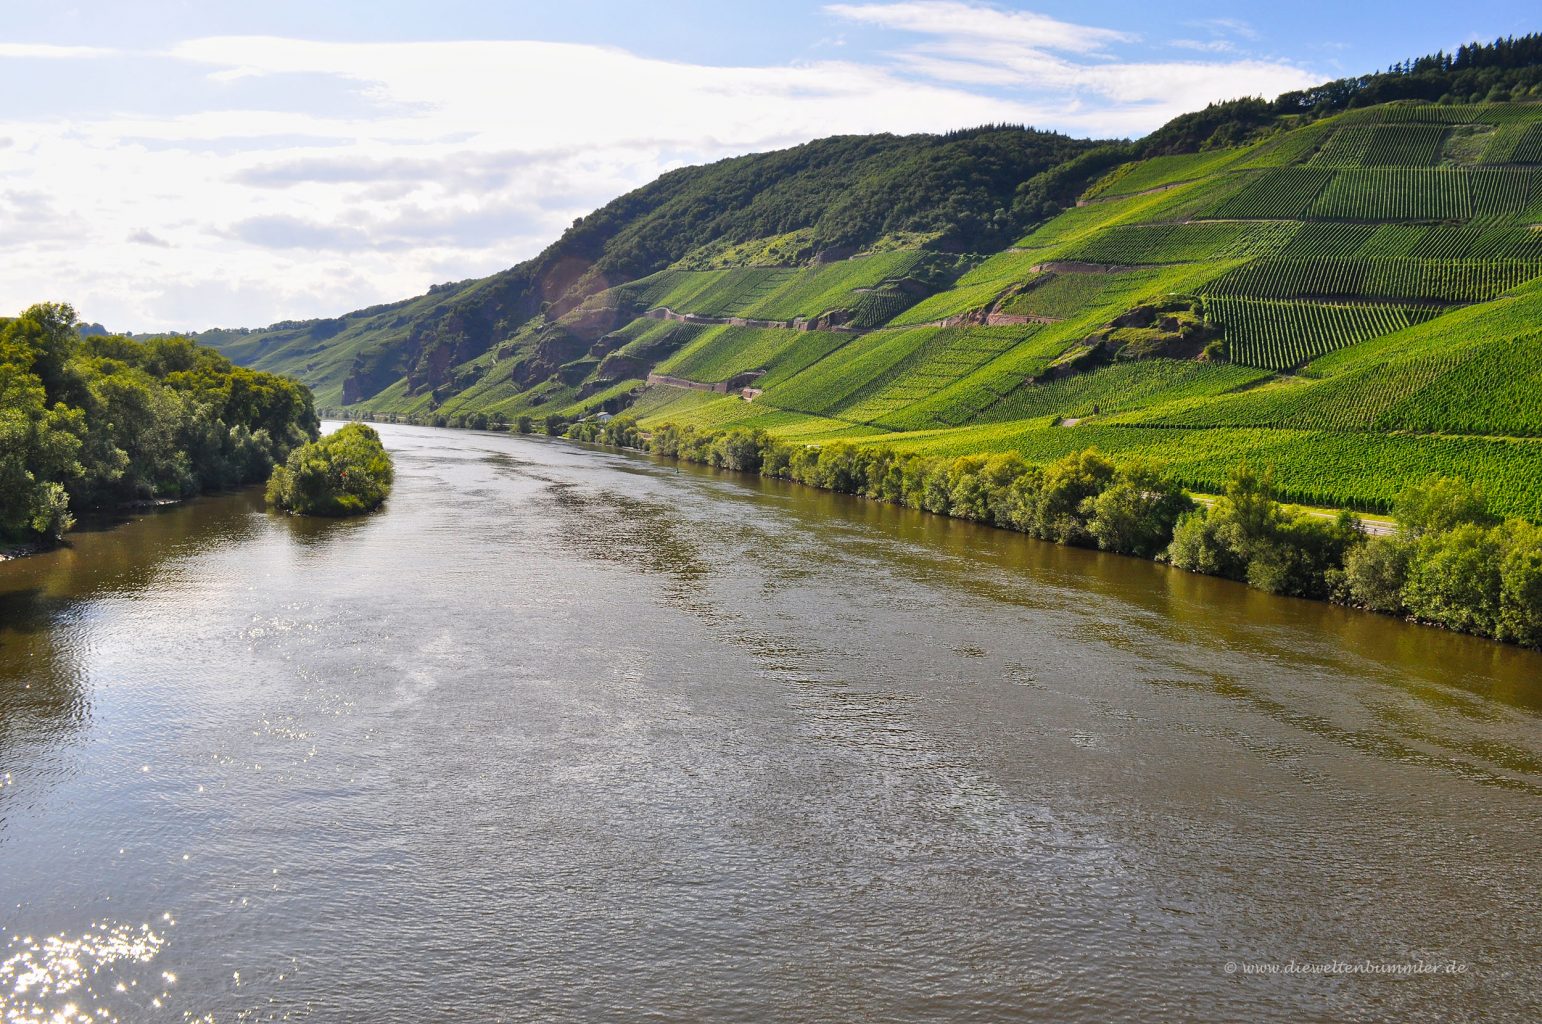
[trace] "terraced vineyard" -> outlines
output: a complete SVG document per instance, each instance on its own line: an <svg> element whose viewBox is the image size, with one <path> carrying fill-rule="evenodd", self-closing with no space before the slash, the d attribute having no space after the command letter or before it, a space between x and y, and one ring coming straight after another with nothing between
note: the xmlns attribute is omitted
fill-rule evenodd
<svg viewBox="0 0 1542 1024"><path fill-rule="evenodd" d="M1392 299L1416 302L1450 304L1481 302L1495 298L1542 274L1542 262L1511 260L1334 259L1311 260L1291 259L1261 259L1246 264L1218 278L1205 288L1208 295L1311 300L1353 298L1365 300Z"/></svg>
<svg viewBox="0 0 1542 1024"><path fill-rule="evenodd" d="M1527 218L1539 200L1539 168L1526 166L1542 119L1534 106L1511 104L1457 109L1416 104L1351 112L1234 150L1164 157L1121 168L1088 191L1088 200L889 320L880 330L805 368L757 398L756 422L776 408L861 430L885 430L929 452L1008 447L1045 458L1091 443L1157 457L1210 487L1219 482L1210 469L1245 453L1277 462L1303 497L1373 506L1389 498L1391 484L1351 484L1363 467L1352 438L1404 434L1382 447L1390 480L1417 464L1451 466L1460 453L1482 452L1474 471L1535 497L1542 484L1521 486L1507 459L1534 449L1457 442L1462 435L1538 436L1541 344L1530 319L1542 305L1542 232ZM1142 358L1064 372L1053 365L1089 349L1089 339L1135 304L1175 292L1196 295L1227 346L1228 363ZM986 310L1031 321L1016 342L985 327L926 328L919 325Z"/></svg>
<svg viewBox="0 0 1542 1024"><path fill-rule="evenodd" d="M1035 330L1030 327L990 329L922 328L924 341L886 385L846 409L843 416L861 422L881 424L888 418L929 398L1019 345L1030 340Z"/></svg>
<svg viewBox="0 0 1542 1024"><path fill-rule="evenodd" d="M1542 516L1542 138L1542 102L1447 104L1400 102L1323 116L1291 115L1247 144L1196 148L1119 165L1088 184L1078 204L983 252L956 252L934 237L895 238L848 259L830 251L796 265L736 266L732 260L784 258L810 235L772 225L765 237L709 247L669 267L512 329L507 339L452 369L459 386L430 393L397 381L368 399L375 410L420 416L470 411L578 416L629 405L645 427L667 421L717 428L742 424L809 441L878 436L903 448L944 454L1011 449L1042 460L1092 445L1158 460L1195 485L1214 489L1240 458L1274 465L1285 492L1311 501L1380 508L1408 478L1450 469L1481 479L1502 510ZM759 370L754 400L639 382L649 372L714 384ZM716 323L641 318L659 307ZM791 321L827 315L829 330L794 331Z"/></svg>

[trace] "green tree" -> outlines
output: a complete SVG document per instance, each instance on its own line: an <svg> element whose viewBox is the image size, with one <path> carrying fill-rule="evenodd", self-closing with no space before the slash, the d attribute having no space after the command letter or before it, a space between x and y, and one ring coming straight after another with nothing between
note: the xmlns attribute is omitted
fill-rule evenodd
<svg viewBox="0 0 1542 1024"><path fill-rule="evenodd" d="M82 338L74 328L74 312L68 305L44 303L0 323L0 536L57 539L73 522L72 510L111 506L134 500L185 496L204 489L256 482L295 446L314 436L316 425L311 393L293 380L235 367L219 353L183 338L159 338L144 342L99 333Z"/></svg>
<svg viewBox="0 0 1542 1024"><path fill-rule="evenodd" d="M1504 554L1500 569L1501 584L1500 603L1496 633L1499 638L1534 647L1542 647L1542 527L1513 520L1505 525Z"/></svg>
<svg viewBox="0 0 1542 1024"><path fill-rule="evenodd" d="M1494 520L1488 513L1482 489L1476 484L1456 477L1435 475L1404 488L1394 504L1394 514L1403 533L1413 539L1428 533L1444 532L1464 523L1491 524Z"/></svg>
<svg viewBox="0 0 1542 1024"><path fill-rule="evenodd" d="M1347 551L1344 563L1344 574L1350 600L1371 610L1395 614L1405 611L1403 596L1414 545L1406 538L1394 536L1372 537Z"/></svg>
<svg viewBox="0 0 1542 1024"><path fill-rule="evenodd" d="M389 494L394 478L392 460L374 429L362 423L348 423L333 433L293 451L283 466L275 468L267 487L267 501L274 506L297 514L325 516L344 516L365 513L378 507Z"/></svg>
<svg viewBox="0 0 1542 1024"><path fill-rule="evenodd" d="M1192 500L1172 478L1160 469L1137 461L1121 468L1110 485L1095 496L1084 499L1083 511L1087 518L1087 529L1101 549L1154 558L1169 545L1179 518L1194 508Z"/></svg>
<svg viewBox="0 0 1542 1024"><path fill-rule="evenodd" d="M1501 530L1469 522L1444 532L1428 532L1417 541L1403 595L1409 611L1419 618L1462 631L1494 636L1499 622L1503 574L1504 551Z"/></svg>

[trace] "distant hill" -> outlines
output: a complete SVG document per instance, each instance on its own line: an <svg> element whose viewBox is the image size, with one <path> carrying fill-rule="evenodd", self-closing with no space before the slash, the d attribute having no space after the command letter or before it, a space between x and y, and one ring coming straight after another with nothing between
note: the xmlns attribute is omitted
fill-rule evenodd
<svg viewBox="0 0 1542 1024"><path fill-rule="evenodd" d="M1432 57L1282 98L1213 105L1134 143L1081 142L1010 127L941 136L843 138L672 173L583 219L537 259L496 276L333 320L203 335L241 363L296 373L317 388L319 403L372 415L461 422L630 410L648 423L748 424L812 441L876 436L895 446L954 453L1011 449L1041 460L1091 445L1163 461L1194 487L1215 488L1240 457L1274 465L1288 497L1378 508L1410 477L1456 469L1487 484L1496 510L1542 516L1542 95L1537 36Z"/></svg>
<svg viewBox="0 0 1542 1024"><path fill-rule="evenodd" d="M397 383L410 395L444 394L457 378L456 367L513 338L534 319L555 319L607 286L644 277L683 259L801 264L876 247L924 245L955 250L991 249L1009 241L1026 222L1012 207L1019 183L1092 147L1090 142L1005 125L937 135L833 137L788 149L672 171L575 222L556 243L533 259L486 279L441 286L421 297L328 319L277 324L260 331L206 331L197 336L241 363L300 376L327 405L367 402ZM547 336L532 357L527 384L579 354L575 340Z"/></svg>

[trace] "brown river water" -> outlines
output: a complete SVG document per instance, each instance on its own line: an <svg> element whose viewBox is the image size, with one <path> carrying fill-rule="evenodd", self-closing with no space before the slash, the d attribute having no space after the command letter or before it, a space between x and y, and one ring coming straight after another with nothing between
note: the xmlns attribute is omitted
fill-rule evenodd
<svg viewBox="0 0 1542 1024"><path fill-rule="evenodd" d="M355 521L303 521L267 514L256 492L219 496L74 535L71 548L0 565L0 1021L109 1021L1542 1021L1542 655L856 499L537 438L384 426L399 482L384 511Z"/></svg>

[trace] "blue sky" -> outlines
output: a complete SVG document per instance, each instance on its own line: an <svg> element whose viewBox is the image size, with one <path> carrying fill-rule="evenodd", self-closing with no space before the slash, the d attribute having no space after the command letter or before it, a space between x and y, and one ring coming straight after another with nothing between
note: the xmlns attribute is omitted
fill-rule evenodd
<svg viewBox="0 0 1542 1024"><path fill-rule="evenodd" d="M266 324L277 319L331 314L420 292L430 283L489 273L534 254L576 216L670 168L847 131L937 131L1001 119L1099 137L1139 135L1210 100L1279 92L1469 41L1536 30L1542 21L1523 3L1071 3L978 3L967 0L646 4L585 0L554 3L148 0L72 4L9 0L0 45L0 235L9 257L0 271L0 312L46 298L73 301L85 318L132 330Z"/></svg>

